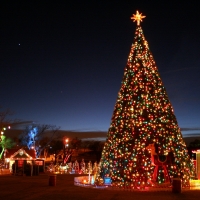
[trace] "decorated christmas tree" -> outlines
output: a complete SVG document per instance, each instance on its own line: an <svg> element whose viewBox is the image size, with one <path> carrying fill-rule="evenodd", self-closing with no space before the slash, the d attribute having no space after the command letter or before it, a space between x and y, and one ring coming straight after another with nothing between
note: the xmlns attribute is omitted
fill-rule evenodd
<svg viewBox="0 0 200 200"><path fill-rule="evenodd" d="M193 164L189 157L188 152L175 116L172 106L170 102L153 57L143 33L140 23L144 17L137 11L131 19L137 23L134 39L125 69L121 86L114 109L109 130L103 151L99 167L99 173L96 180L97 182L106 177L110 177L113 185L128 187L139 187L167 182L171 182L172 178L177 177L181 178L184 186L188 186L190 180L194 175Z"/></svg>

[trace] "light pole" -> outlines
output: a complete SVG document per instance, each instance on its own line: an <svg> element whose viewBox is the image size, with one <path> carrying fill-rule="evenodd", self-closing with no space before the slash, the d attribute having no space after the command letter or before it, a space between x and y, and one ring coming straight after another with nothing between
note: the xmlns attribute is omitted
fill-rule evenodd
<svg viewBox="0 0 200 200"><path fill-rule="evenodd" d="M65 148L68 148L69 144L68 141L69 143L69 139L67 137L65 140Z"/></svg>
<svg viewBox="0 0 200 200"><path fill-rule="evenodd" d="M66 152L69 146L69 138L64 137L63 140L63 164L65 164L65 160L67 153L68 152Z"/></svg>

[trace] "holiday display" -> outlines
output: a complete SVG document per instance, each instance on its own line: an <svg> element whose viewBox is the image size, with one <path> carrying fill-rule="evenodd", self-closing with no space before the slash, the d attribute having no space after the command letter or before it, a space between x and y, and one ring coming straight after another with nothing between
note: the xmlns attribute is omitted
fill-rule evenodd
<svg viewBox="0 0 200 200"><path fill-rule="evenodd" d="M133 188L157 185L164 183L171 182L173 178L181 178L183 186L189 186L189 180L195 176L193 164L190 159L179 127L171 104L159 74L152 54L147 41L144 36L140 23L144 17L138 11L130 18L137 22L134 40L128 58L127 64L125 68L122 82L114 109L109 130L102 154L98 174L96 180L97 184L106 177L110 177L112 181L112 185L123 187L129 187Z"/></svg>
<svg viewBox="0 0 200 200"><path fill-rule="evenodd" d="M79 163L76 159L75 162L73 164L73 168L75 171L75 173L79 173Z"/></svg>
<svg viewBox="0 0 200 200"><path fill-rule="evenodd" d="M80 164L80 166L81 170L80 173L85 174L85 162L83 158Z"/></svg>

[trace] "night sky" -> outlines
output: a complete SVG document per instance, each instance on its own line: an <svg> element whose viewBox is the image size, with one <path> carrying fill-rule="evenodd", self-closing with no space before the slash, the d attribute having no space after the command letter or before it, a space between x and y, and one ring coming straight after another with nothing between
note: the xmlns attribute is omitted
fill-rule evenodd
<svg viewBox="0 0 200 200"><path fill-rule="evenodd" d="M130 48L133 41L136 25L130 18L137 10L146 16L141 24L146 39L152 52L163 82L172 105L183 135L200 133L200 21L200 13L195 1L154 1L134 1L116 0L64 1L28 1L1 1L0 13L0 106L4 109L9 108L15 113L12 118L43 124L59 125L62 130L85 131L108 131L114 107L120 87Z"/></svg>

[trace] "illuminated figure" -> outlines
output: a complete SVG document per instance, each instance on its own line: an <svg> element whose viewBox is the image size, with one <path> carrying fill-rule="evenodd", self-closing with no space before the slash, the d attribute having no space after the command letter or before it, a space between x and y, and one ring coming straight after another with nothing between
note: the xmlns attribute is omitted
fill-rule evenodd
<svg viewBox="0 0 200 200"><path fill-rule="evenodd" d="M79 164L77 160L75 160L74 165L74 167L73 167L75 171L75 173L79 173Z"/></svg>
<svg viewBox="0 0 200 200"><path fill-rule="evenodd" d="M80 169L81 167L80 172L80 173L84 174L85 172L85 162L83 158L80 164Z"/></svg>

